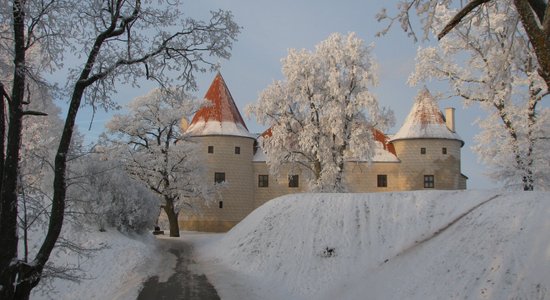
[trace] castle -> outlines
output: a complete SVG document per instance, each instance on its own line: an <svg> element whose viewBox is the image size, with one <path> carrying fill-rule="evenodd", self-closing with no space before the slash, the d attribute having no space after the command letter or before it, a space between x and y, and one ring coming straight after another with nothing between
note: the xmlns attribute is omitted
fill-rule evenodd
<svg viewBox="0 0 550 300"><path fill-rule="evenodd" d="M204 98L212 103L200 109L195 115L186 131L204 150L204 154L208 177L203 180L214 183L226 182L218 202L200 207L197 213L182 211L179 216L179 223L182 230L223 232L229 230L256 208L268 201L282 195L306 191L299 171L289 172L288 177L281 178L270 175L265 155L258 142L262 135L254 135L250 133L220 73L218 72ZM397 133L390 137L379 131L374 134L377 146L376 152L371 162L363 161L347 161L345 165L345 181L349 190L353 192L378 192L429 189L465 189L467 177L461 173L461 147L465 144L455 131L454 108L447 108L444 116L428 90L424 89L419 94L403 125Z"/></svg>

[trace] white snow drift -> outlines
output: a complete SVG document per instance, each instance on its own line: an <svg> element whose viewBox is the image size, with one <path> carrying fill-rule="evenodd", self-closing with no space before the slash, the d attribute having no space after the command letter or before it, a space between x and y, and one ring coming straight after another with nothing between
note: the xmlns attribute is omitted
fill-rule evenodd
<svg viewBox="0 0 550 300"><path fill-rule="evenodd" d="M60 279L55 279L47 284L41 283L33 292L31 299L56 299L60 300L81 299L111 299L128 300L136 298L141 288L142 283L150 276L155 275L161 261L158 252L158 245L152 235L136 236L131 237L114 230L104 232L94 231L85 233L81 232L81 239L86 240L81 243L82 247L89 249L103 248L93 253L91 257L82 259L78 257L72 252L66 253L57 250L50 260L62 267L66 265L74 266L78 265L83 273L84 277L80 282L76 282ZM69 229L73 239L78 233ZM168 271L173 271L170 267Z"/></svg>
<svg viewBox="0 0 550 300"><path fill-rule="evenodd" d="M216 287L222 299L477 299L550 299L550 194L534 192L466 191L420 191L416 192L360 194L302 194L285 196L269 202L255 211L228 233L207 244L201 239L198 249L205 271Z"/></svg>

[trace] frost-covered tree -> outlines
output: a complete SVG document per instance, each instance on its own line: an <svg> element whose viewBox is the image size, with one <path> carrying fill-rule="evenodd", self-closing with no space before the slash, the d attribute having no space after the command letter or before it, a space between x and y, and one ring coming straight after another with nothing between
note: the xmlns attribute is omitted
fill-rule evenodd
<svg viewBox="0 0 550 300"><path fill-rule="evenodd" d="M432 78L448 81L451 96L460 96L469 104L476 101L489 112L489 117L479 122L482 131L477 137L478 144L474 148L481 160L487 163L491 168L491 176L509 186L521 186L524 190L545 189L550 183L550 171L547 166L550 156L547 151L540 150L550 148L548 125L550 110L539 105L543 98L547 94L544 82L537 71L537 62L520 25L520 18L513 7L504 1L487 4L482 7L483 13L472 15L471 19L458 25L434 47L422 48L418 50L416 69L409 79L412 84ZM434 24L446 24L455 13L440 5L433 17ZM437 32L442 29L436 26L432 29Z"/></svg>
<svg viewBox="0 0 550 300"><path fill-rule="evenodd" d="M537 62L537 71L545 83L545 90L550 90L550 9L548 1L544 0L473 0L469 1L447 0L399 0L397 6L398 11L396 15L391 17L385 8L377 15L378 20L389 20L389 25L380 33L384 35L395 21L399 22L403 30L407 32L416 39L416 35L413 26L415 20L410 20L414 14L419 16L423 29L425 39L429 34L434 25L439 26L437 36L440 40L459 25L465 23L469 23L474 18L483 18L487 20L493 17L487 7L494 5L507 5L515 10L523 29L522 34L530 43L532 53ZM460 7L455 13L443 23L435 17L438 6L453 7ZM511 18L508 22L513 23L517 22L518 18Z"/></svg>
<svg viewBox="0 0 550 300"><path fill-rule="evenodd" d="M311 190L327 192L346 190L343 176L346 158L369 159L374 153L373 128L384 130L394 121L391 111L380 108L376 98L369 88L377 82L376 68L368 47L354 34L343 35L335 33L315 47L315 51L291 49L287 57L282 60L282 71L285 79L273 83L262 92L257 103L249 106L247 112L255 115L259 123L269 127L272 135L263 139L263 148L267 155L271 173L283 176L284 166L303 169Z"/></svg>
<svg viewBox="0 0 550 300"><path fill-rule="evenodd" d="M5 155L0 162L2 174L0 198L0 299L28 299L30 292L39 282L44 268L60 234L63 223L65 210L67 161L77 114L81 104L86 103L107 108L117 106L111 97L117 83L137 84L137 79L141 77L157 81L162 85L167 85L175 77L190 89L195 86L193 72L204 70L204 65L213 65L208 60L214 57L228 58L231 46L240 29L233 21L231 13L224 11L213 12L210 20L203 22L186 17L181 10L181 1L106 0L77 2L66 0L15 0L0 2L0 49L13 57L13 63L11 88L1 94L0 111L8 110L7 128L1 128L0 137L6 137ZM69 54L81 63L70 70L66 88L69 104L54 163L53 195L48 224L48 230L40 249L33 259L28 262L20 259L18 251L18 183L21 153L21 135L25 116L34 114L27 107L27 82L36 80L35 74L41 71L63 66L64 57ZM28 63L27 54L36 48L42 63L40 70L33 69Z"/></svg>
<svg viewBox="0 0 550 300"><path fill-rule="evenodd" d="M158 198L142 183L132 179L123 169L123 165L114 159L107 159L107 153L94 153L83 157L72 169L73 173L78 176L68 190L68 198L72 200L72 207L77 213L81 213L80 217L92 225L97 227L100 231L104 231L108 228L114 228L123 233L132 232L141 233L151 229L155 223L159 212Z"/></svg>
<svg viewBox="0 0 550 300"><path fill-rule="evenodd" d="M110 140L116 147L128 173L136 179L142 182L162 200L162 206L168 218L170 226L170 236L179 237L178 214L185 207L193 207L193 201L201 199L207 199L209 195L209 187L203 179L205 170L202 166L198 145L190 141L189 136L183 133L180 125L183 118L189 119L199 106L198 102L191 100L174 90L166 91L155 89L144 96L138 97L129 104L129 112L125 115L116 115L107 125Z"/></svg>

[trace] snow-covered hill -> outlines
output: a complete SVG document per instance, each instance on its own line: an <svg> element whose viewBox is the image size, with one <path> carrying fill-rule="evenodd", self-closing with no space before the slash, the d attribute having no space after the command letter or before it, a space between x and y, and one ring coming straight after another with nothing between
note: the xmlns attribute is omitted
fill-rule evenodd
<svg viewBox="0 0 550 300"><path fill-rule="evenodd" d="M550 299L550 193L528 192L472 191L419 191L417 192L361 194L302 194L285 196L267 203L255 211L228 233L209 243L203 241L197 251L205 265L204 269L223 299Z"/></svg>
<svg viewBox="0 0 550 300"><path fill-rule="evenodd" d="M82 299L116 299L123 300L136 298L141 288L142 282L155 273L160 266L160 257L158 253L158 245L154 237L148 234L140 236L131 236L123 234L115 230L109 230L105 232L93 231L85 232L72 230L71 226L66 226L64 230L66 235L86 249L102 249L92 252L90 257L80 258L72 252L57 251L49 259L61 267L73 267L78 266L81 271L77 274L82 276L81 281L77 282L62 279L44 280L33 291L30 299L55 299L59 300Z"/></svg>

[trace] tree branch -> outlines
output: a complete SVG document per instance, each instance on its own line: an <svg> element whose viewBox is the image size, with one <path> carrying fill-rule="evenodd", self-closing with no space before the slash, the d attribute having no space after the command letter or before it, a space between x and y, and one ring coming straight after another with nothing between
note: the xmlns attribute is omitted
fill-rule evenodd
<svg viewBox="0 0 550 300"><path fill-rule="evenodd" d="M546 2L543 0L528 0L529 4L539 19L540 23L544 23L542 22L548 17L546 16L545 18L545 11L547 15L548 13L548 8Z"/></svg>
<svg viewBox="0 0 550 300"><path fill-rule="evenodd" d="M470 2L465 6L452 18L438 35L438 40L440 40L449 32L461 22L464 17L465 17L472 11L476 8L487 2L492 1L490 0L473 0Z"/></svg>
<svg viewBox="0 0 550 300"><path fill-rule="evenodd" d="M43 112L28 110L24 111L21 113L24 115L43 116L48 116L48 114Z"/></svg>

